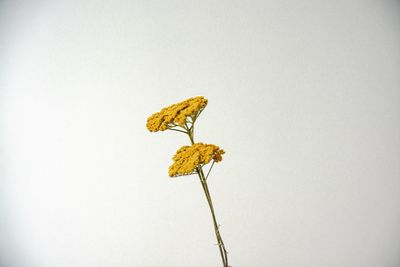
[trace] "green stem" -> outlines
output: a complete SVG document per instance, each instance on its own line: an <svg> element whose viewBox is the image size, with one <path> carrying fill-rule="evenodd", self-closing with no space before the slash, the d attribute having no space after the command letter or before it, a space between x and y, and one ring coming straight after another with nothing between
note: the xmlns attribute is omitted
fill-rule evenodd
<svg viewBox="0 0 400 267"><path fill-rule="evenodd" d="M197 167L197 172L204 192L206 196L207 200L211 213L213 221L215 233L221 257L223 263L223 267L228 267L228 263L227 252L224 245L221 235L219 231L219 227L217 222L215 213L211 197L206 180L206 178L203 171L201 166ZM187 133L188 135L192 145L194 144L194 139L193 128L194 130L193 124L191 128Z"/></svg>
<svg viewBox="0 0 400 267"><path fill-rule="evenodd" d="M205 180L207 180L210 173L215 163L215 160L213 160L213 161L210 168L209 169L205 178Z"/></svg>

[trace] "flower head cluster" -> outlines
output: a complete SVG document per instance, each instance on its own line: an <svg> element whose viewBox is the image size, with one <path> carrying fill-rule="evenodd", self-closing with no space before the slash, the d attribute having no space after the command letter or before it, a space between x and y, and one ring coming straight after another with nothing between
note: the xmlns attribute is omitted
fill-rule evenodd
<svg viewBox="0 0 400 267"><path fill-rule="evenodd" d="M169 176L174 177L182 175L187 175L193 173L197 167L207 164L212 160L218 162L222 160L222 156L225 152L217 146L212 144L195 143L191 146L184 146L179 149L173 157L174 162L169 168Z"/></svg>
<svg viewBox="0 0 400 267"><path fill-rule="evenodd" d="M160 111L150 116L147 120L146 126L149 131L154 132L167 130L169 127L173 127L177 125L183 126L185 123L188 116L194 118L206 107L208 100L202 96L197 97L193 97L186 100L169 106L164 108Z"/></svg>

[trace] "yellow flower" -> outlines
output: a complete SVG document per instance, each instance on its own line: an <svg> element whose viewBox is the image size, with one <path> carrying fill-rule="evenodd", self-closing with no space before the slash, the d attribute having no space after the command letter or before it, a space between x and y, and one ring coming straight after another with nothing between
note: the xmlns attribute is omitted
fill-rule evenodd
<svg viewBox="0 0 400 267"><path fill-rule="evenodd" d="M217 146L212 144L195 143L191 146L184 146L180 148L172 158L174 162L169 168L169 176L174 177L182 175L187 175L195 172L197 167L207 164L212 160L218 162L222 160L222 156L225 152Z"/></svg>
<svg viewBox="0 0 400 267"><path fill-rule="evenodd" d="M185 124L187 117L196 118L201 111L206 107L208 100L202 96L193 97L186 100L169 106L164 108L160 111L150 116L147 120L146 128L151 132L163 131L168 129L169 127L173 127L177 125L183 126Z"/></svg>

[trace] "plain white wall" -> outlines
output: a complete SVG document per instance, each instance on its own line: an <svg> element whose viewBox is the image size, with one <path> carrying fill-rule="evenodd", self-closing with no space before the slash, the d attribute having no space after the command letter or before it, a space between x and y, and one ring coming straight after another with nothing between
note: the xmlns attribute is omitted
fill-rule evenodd
<svg viewBox="0 0 400 267"><path fill-rule="evenodd" d="M210 215L199 181L193 176L170 179L166 171L177 148L188 143L187 137L174 132L150 133L145 128L146 118L163 107L192 96L203 95L209 99L209 105L198 120L196 140L220 145L227 152L222 163L215 166L209 183L232 266L321 267L353 267L400 266L400 3L396 1L72 1L61 1L1 1L0 7L0 265L8 267L37 267L220 266Z"/></svg>

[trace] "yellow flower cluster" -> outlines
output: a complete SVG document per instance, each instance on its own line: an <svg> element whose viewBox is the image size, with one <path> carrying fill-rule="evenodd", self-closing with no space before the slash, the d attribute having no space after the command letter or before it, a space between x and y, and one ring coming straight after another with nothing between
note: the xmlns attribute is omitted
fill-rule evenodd
<svg viewBox="0 0 400 267"><path fill-rule="evenodd" d="M225 152L217 146L212 144L195 143L191 146L184 146L179 149L173 157L174 162L169 168L169 176L174 177L182 175L187 175L193 173L198 166L208 164L212 159L216 162L222 161L222 156Z"/></svg>
<svg viewBox="0 0 400 267"><path fill-rule="evenodd" d="M154 132L167 130L169 127L173 127L174 124L182 126L184 125L188 116L194 117L202 110L206 107L208 100L202 96L193 97L186 100L169 106L164 108L160 111L150 116L147 120L146 126L149 131Z"/></svg>

